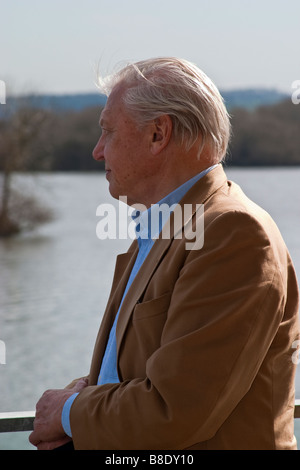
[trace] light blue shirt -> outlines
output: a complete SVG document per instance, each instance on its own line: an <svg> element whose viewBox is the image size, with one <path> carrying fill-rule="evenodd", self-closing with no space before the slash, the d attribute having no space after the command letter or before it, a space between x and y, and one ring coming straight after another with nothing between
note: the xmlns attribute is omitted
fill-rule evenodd
<svg viewBox="0 0 300 470"><path fill-rule="evenodd" d="M165 212L161 213L162 217L154 220L159 220L159 226L154 228L153 233L153 224L151 224L151 215L153 216L156 210L158 210L160 205L167 204L170 208L175 207L187 192L198 180L218 165L213 165L195 176L176 189L156 204L152 205L148 210L139 214L135 213L134 216L136 224L136 233L139 249L137 257L126 286L115 320L110 333L107 345L102 362L100 372L98 379L98 385L102 385L108 383L119 383L119 379L117 371L117 355L116 332L116 327L119 315L121 305L135 277L149 253L155 241L155 237L158 236L165 222L164 217ZM78 393L74 393L65 403L62 413L62 425L67 435L72 437L69 416L72 404Z"/></svg>

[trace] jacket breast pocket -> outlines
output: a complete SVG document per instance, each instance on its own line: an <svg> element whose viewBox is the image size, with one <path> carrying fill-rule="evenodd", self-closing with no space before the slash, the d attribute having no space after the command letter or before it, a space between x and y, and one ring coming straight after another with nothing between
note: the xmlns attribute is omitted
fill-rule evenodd
<svg viewBox="0 0 300 470"><path fill-rule="evenodd" d="M134 309L133 314L132 321L135 322L145 319L150 319L159 315L161 315L167 312L170 303L172 292L168 292L154 299L147 301L142 302L137 304Z"/></svg>
<svg viewBox="0 0 300 470"><path fill-rule="evenodd" d="M119 360L121 376L123 380L130 380L134 378L146 377L146 366L148 358L161 346L161 337L166 321L171 298L173 292L168 292L154 299L138 303L135 307L123 340L122 347L120 351Z"/></svg>

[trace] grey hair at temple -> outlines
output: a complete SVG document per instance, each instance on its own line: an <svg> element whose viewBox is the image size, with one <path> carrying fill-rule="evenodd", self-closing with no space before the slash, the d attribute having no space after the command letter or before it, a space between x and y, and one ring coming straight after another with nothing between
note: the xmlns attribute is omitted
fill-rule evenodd
<svg viewBox="0 0 300 470"><path fill-rule="evenodd" d="M155 119L164 114L168 114L172 118L173 128L173 138L185 145L187 149L191 148L201 135L202 139L200 152L208 139L211 144L215 160L222 161L225 157L230 136L230 119L221 95L217 88L208 76L194 64L185 60L172 57L161 57L141 61L127 65L114 74L103 79L99 78L99 87L108 96L116 85L122 84L125 89L123 100L128 112L135 121L141 125Z"/></svg>

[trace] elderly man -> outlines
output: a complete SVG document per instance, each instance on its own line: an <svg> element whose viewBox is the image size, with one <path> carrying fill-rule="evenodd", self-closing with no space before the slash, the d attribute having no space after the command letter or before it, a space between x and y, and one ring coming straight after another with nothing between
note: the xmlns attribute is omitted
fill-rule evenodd
<svg viewBox="0 0 300 470"><path fill-rule="evenodd" d="M142 204L147 208L138 219L137 237L127 253L118 257L111 293L96 342L89 377L75 381L67 389L46 391L38 403L34 430L29 440L40 449L51 449L69 442L78 449L296 449L293 427L295 365L292 360L294 342L298 337L298 290L294 269L285 245L275 224L266 212L248 199L237 185L227 179L221 163L226 153L230 131L229 119L219 92L207 76L189 62L173 58L157 58L127 66L105 83L108 99L100 119L102 133L93 154L95 159L104 162L111 195L115 198L126 195L129 205ZM158 228L158 237L140 236L156 208L163 203L176 208L169 213L170 237L161 236L162 223ZM187 224L194 233L204 227L204 242L187 249ZM190 218L183 217L178 236L178 208L188 206L193 208Z"/></svg>

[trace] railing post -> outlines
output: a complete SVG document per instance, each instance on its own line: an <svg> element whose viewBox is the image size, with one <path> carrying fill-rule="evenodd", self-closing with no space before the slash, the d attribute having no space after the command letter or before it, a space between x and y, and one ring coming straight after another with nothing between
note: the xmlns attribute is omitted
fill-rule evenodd
<svg viewBox="0 0 300 470"><path fill-rule="evenodd" d="M296 399L295 402L294 417L295 418L300 418L300 399Z"/></svg>
<svg viewBox="0 0 300 470"><path fill-rule="evenodd" d="M33 430L33 423L35 415L35 411L29 411L25 412L14 412L0 413L0 432L10 432L29 431Z"/></svg>

